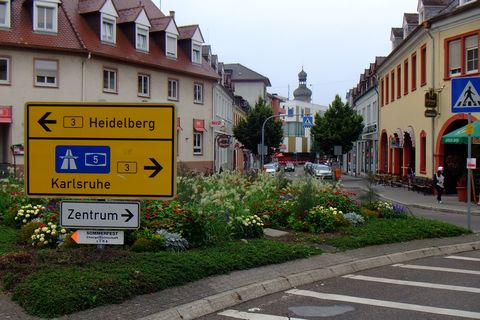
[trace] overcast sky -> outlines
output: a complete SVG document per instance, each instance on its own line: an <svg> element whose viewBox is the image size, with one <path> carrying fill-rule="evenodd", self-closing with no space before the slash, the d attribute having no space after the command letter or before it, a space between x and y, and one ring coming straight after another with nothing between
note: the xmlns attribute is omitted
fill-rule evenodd
<svg viewBox="0 0 480 320"><path fill-rule="evenodd" d="M343 101L347 92L358 83L359 76L377 56L387 56L391 50L390 33L392 27L402 27L403 13L416 13L418 0L242 0L154 0L157 4L161 3L161 9L167 16L170 10L175 11L175 20L178 26L193 24L199 24L206 43L212 46L212 53L219 55L219 61L227 63L239 63L269 78L272 86L268 88L269 92L293 98L293 92L298 86L298 73L303 66L308 75L307 83L313 92L313 102L323 105L329 105L338 93Z"/></svg>

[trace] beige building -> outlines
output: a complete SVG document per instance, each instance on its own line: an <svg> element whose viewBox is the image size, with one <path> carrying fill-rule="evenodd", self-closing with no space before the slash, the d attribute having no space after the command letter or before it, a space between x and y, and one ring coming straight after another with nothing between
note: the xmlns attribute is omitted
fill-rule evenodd
<svg viewBox="0 0 480 320"><path fill-rule="evenodd" d="M1 0L0 5L0 163L23 165L21 146L14 148L10 146L24 144L24 104L29 101L78 102L174 103L177 108L177 161L184 163L190 168L205 171L213 170L213 132L208 128L213 118L213 98L214 86L221 77L202 57L203 38L198 25L181 27L176 25L173 12L167 17L149 0L130 1L126 0Z"/></svg>
<svg viewBox="0 0 480 320"><path fill-rule="evenodd" d="M445 145L441 143L441 136L467 124L467 113L452 112L452 79L459 77L476 77L480 75L478 64L479 54L478 50L480 31L480 3L476 1L444 1L418 0L419 25L410 26L405 16L402 31L392 29L392 41L394 48L383 63L378 68L377 74L380 106L379 119L379 151L378 172L406 177L408 168L412 167L418 176L431 178L437 167L442 165L445 169L447 193L454 193L456 183L466 172L466 145ZM426 93L429 101L437 101L437 107L426 112ZM473 119L478 119L479 113L472 113ZM474 148L474 155L479 156L478 149Z"/></svg>

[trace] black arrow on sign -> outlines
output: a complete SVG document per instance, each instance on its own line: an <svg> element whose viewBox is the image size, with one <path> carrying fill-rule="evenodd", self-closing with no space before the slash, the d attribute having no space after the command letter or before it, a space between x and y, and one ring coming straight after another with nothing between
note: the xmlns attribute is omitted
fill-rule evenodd
<svg viewBox="0 0 480 320"><path fill-rule="evenodd" d="M163 168L154 158L149 158L150 160L154 165L155 166L144 166L144 169L147 170L154 170L154 172L148 177L152 178L156 176Z"/></svg>
<svg viewBox="0 0 480 320"><path fill-rule="evenodd" d="M51 131L47 124L55 124L58 122L55 120L47 120L48 116L52 113L51 112L47 112L39 119L38 123L43 127L45 131L49 132Z"/></svg>
<svg viewBox="0 0 480 320"><path fill-rule="evenodd" d="M121 214L122 217L129 217L124 221L127 222L133 218L134 216L130 210L126 209L125 210L129 213L127 214Z"/></svg>

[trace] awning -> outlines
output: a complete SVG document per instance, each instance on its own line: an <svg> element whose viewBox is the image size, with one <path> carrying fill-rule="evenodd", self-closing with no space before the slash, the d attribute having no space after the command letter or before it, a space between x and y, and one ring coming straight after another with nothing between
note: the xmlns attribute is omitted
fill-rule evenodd
<svg viewBox="0 0 480 320"><path fill-rule="evenodd" d="M202 119L194 119L193 122L194 130L198 132L205 132L206 130L204 124L204 120Z"/></svg>
<svg viewBox="0 0 480 320"><path fill-rule="evenodd" d="M441 142L445 144L468 144L468 136L466 132L467 125L462 127L442 136ZM473 128L473 132L471 136L472 138L472 144L480 144L480 120L471 123Z"/></svg>
<svg viewBox="0 0 480 320"><path fill-rule="evenodd" d="M10 106L0 106L0 123L12 123L12 107Z"/></svg>

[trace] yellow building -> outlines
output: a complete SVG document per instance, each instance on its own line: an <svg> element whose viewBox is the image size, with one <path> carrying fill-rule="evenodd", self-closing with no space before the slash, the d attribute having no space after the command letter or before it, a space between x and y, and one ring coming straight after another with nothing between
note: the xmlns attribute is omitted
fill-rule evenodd
<svg viewBox="0 0 480 320"><path fill-rule="evenodd" d="M480 29L480 3L476 1L443 1L419 0L418 9L418 23L413 29L409 20L411 15L405 14L402 29L392 27L392 38L393 50L379 67L377 73L380 108L379 113L379 141L378 172L406 177L409 166L420 176L431 178L439 165L445 168L447 193L454 193L456 182L463 176L466 168L467 145L445 145L441 143L441 136L467 124L467 113L452 113L451 82L454 77L476 77L480 75L478 66L479 54L478 50ZM426 108L426 103L436 104L436 108ZM472 120L478 119L479 113L472 113Z"/></svg>

